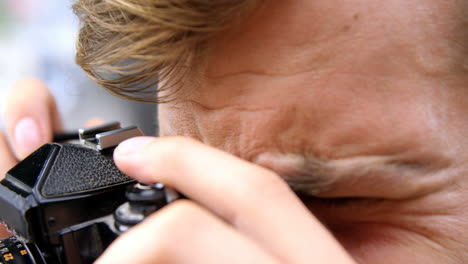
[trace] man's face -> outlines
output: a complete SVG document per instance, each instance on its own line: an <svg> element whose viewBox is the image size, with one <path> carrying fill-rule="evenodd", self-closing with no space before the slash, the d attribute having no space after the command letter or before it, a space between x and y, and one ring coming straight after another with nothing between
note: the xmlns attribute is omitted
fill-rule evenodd
<svg viewBox="0 0 468 264"><path fill-rule="evenodd" d="M214 42L200 68L184 78L184 88L191 91L189 98L160 106L161 134L189 136L276 171L303 197L306 204L358 261L365 263L460 263L468 261L468 175L468 77L467 70L468 32L466 25L468 6L464 1L429 0L413 1L364 1L327 0L321 1L297 0L293 1L266 1L260 10L237 29L222 33Z"/></svg>

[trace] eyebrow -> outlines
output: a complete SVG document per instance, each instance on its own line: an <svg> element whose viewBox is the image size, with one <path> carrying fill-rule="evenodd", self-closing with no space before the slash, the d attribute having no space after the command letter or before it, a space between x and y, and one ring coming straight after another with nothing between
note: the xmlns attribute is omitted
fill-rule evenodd
<svg viewBox="0 0 468 264"><path fill-rule="evenodd" d="M305 195L315 195L330 189L332 185L336 182L337 178L329 176L332 169L327 164L327 163L311 157L308 157L304 162L302 166L299 166L294 169L294 171L276 171L288 184L291 188L291 189L297 193Z"/></svg>
<svg viewBox="0 0 468 264"><path fill-rule="evenodd" d="M400 176L425 175L432 174L435 168L430 167L423 163L405 161L401 155L391 155L389 156L372 156L354 157L324 161L312 156L300 156L303 160L299 166L294 166L294 170L288 170L274 169L288 184L294 192L300 195L313 196L332 190L334 185L347 181L371 180L375 180L374 185L383 185L381 177L373 177L376 175L385 175L385 177L396 175ZM421 189L425 188L421 181ZM408 184L415 183L408 180ZM411 177L418 181L417 177ZM440 170L439 165L436 170Z"/></svg>
<svg viewBox="0 0 468 264"><path fill-rule="evenodd" d="M262 153L253 160L254 163L267 168L273 171L286 181L293 191L299 194L314 195L330 189L337 180L337 178L334 172L336 165L330 166L329 161L323 161L314 156L305 156L297 154L267 153Z"/></svg>

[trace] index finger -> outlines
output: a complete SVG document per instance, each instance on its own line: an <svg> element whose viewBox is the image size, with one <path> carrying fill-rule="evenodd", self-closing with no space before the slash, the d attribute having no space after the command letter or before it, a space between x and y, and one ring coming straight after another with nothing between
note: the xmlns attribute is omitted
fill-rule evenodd
<svg viewBox="0 0 468 264"><path fill-rule="evenodd" d="M0 180L3 180L8 170L12 168L17 162L15 158L10 151L10 149L6 140L6 139L1 131L0 134Z"/></svg>
<svg viewBox="0 0 468 264"><path fill-rule="evenodd" d="M14 152L19 159L22 159L42 145L53 140L53 131L61 129L61 124L59 116L53 96L44 83L34 79L27 79L17 83L10 89L5 106L3 110L3 118L10 141Z"/></svg>
<svg viewBox="0 0 468 264"><path fill-rule="evenodd" d="M207 146L193 140L181 138L158 138L154 139L141 137L129 140L123 143L116 149L115 156L116 163L121 170L128 175L144 182L161 182L173 187L214 212L226 220L243 233L252 238L274 255L286 263L310 263L316 260L327 260L327 263L354 263L340 245L322 225L307 209L281 178L273 172L216 149ZM135 151L136 145L144 145Z"/></svg>

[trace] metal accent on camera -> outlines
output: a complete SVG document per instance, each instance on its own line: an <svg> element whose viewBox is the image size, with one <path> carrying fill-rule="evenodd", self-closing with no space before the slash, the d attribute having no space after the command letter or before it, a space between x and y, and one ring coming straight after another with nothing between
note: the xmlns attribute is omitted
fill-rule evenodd
<svg viewBox="0 0 468 264"><path fill-rule="evenodd" d="M96 150L100 151L108 148L115 147L123 141L130 138L140 136L144 136L142 132L139 128L135 126L131 126L122 128L119 122L113 122L89 128L85 128L79 129L79 138L81 143Z"/></svg>

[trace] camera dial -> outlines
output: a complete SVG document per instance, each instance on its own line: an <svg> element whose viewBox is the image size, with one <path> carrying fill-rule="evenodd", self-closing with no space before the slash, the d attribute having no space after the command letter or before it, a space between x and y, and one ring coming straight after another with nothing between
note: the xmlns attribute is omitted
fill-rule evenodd
<svg viewBox="0 0 468 264"><path fill-rule="evenodd" d="M178 194L170 188L166 187L161 183L150 185L139 183L137 183L128 187L126 193L127 202L118 207L114 214L116 228L120 232L124 232L133 226L143 221L148 216L174 200L180 198Z"/></svg>

